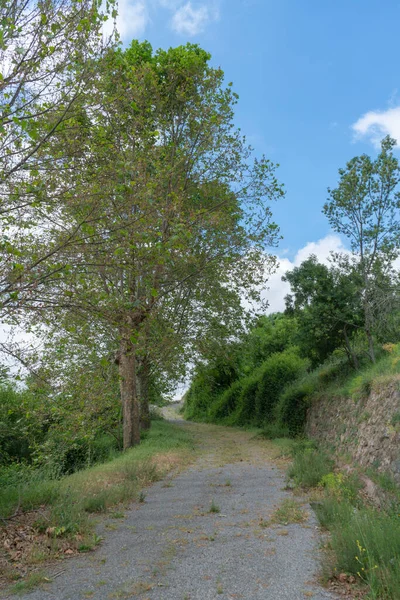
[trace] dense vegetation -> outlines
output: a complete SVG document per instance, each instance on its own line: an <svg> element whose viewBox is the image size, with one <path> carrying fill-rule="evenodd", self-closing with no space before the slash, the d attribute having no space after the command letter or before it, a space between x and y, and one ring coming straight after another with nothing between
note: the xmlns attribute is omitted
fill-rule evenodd
<svg viewBox="0 0 400 600"><path fill-rule="evenodd" d="M397 343L376 344L375 350L376 360L373 364L366 354L363 338L358 334L354 336L352 354L348 355L346 346L337 348L320 365L315 365L315 346L310 349L311 340L315 339L313 327L307 334L308 316L295 317L290 310L285 314L276 314L260 318L254 328L238 342L225 346L223 355L219 354L207 363L198 366L193 382L185 397L185 416L189 419L213 422L229 425L261 426L270 437L295 436L302 435L308 407L322 395L359 397L368 393L374 378L385 375L389 376L400 373L400 354L399 333L390 338ZM352 355L357 357L358 370L354 368ZM377 334L377 339L385 340Z"/></svg>

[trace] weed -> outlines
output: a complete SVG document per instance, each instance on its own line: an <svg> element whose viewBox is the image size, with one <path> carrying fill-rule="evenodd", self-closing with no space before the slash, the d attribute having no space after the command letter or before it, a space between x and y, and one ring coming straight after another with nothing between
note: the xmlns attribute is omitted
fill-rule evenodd
<svg viewBox="0 0 400 600"><path fill-rule="evenodd" d="M110 514L110 518L117 519L124 519L125 517L125 513L116 511Z"/></svg>
<svg viewBox="0 0 400 600"><path fill-rule="evenodd" d="M289 431L287 427L279 423L273 421L263 426L263 430L262 430L259 435L264 438L273 440L277 439L288 438L289 436Z"/></svg>
<svg viewBox="0 0 400 600"><path fill-rule="evenodd" d="M209 513L220 513L220 508L212 499L209 511Z"/></svg>
<svg viewBox="0 0 400 600"><path fill-rule="evenodd" d="M140 503L144 503L146 498L146 494L142 491L141 490L138 496L138 500Z"/></svg>
<svg viewBox="0 0 400 600"><path fill-rule="evenodd" d="M50 582L52 580L47 577L41 572L36 572L29 575L29 576L13 585L10 591L14 594L23 594L31 591L41 584Z"/></svg>
<svg viewBox="0 0 400 600"><path fill-rule="evenodd" d="M348 499L343 500L332 495L328 495L323 501L314 505L320 523L331 531L331 540L330 545L336 571L350 573L368 585L373 598L399 598L400 582L400 521L397 513L390 513L380 512L367 506L356 507Z"/></svg>
<svg viewBox="0 0 400 600"><path fill-rule="evenodd" d="M91 513L105 512L107 508L107 502L109 493L105 490L97 494L86 498L83 504L83 507L86 512Z"/></svg>
<svg viewBox="0 0 400 600"><path fill-rule="evenodd" d="M400 412L397 412L392 416L391 421L391 425L396 428L399 426L400 426Z"/></svg>
<svg viewBox="0 0 400 600"><path fill-rule="evenodd" d="M326 456L322 451L308 448L306 450L297 452L294 457L293 463L289 469L287 474L289 478L293 478L295 484L305 489L315 487L319 484L324 476L331 472L333 465L333 461Z"/></svg>
<svg viewBox="0 0 400 600"><path fill-rule="evenodd" d="M287 525L291 523L300 523L305 521L308 517L307 513L302 509L299 503L290 498L288 498L283 501L281 505L274 513L271 518L271 523L278 523L283 525Z"/></svg>
<svg viewBox="0 0 400 600"><path fill-rule="evenodd" d="M339 472L335 473L331 472L323 476L320 483L330 494L338 499L346 499L354 503L356 503L361 484L358 478L354 475L345 475Z"/></svg>
<svg viewBox="0 0 400 600"><path fill-rule="evenodd" d="M83 553L91 552L93 550L94 546L95 545L84 543L83 543L78 546L78 552Z"/></svg>

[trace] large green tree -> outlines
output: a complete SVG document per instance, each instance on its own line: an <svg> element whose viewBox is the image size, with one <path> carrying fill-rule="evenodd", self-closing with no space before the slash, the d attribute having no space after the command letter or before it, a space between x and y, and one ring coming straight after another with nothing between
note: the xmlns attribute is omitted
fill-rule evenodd
<svg viewBox="0 0 400 600"><path fill-rule="evenodd" d="M316 256L312 255L298 267L286 273L282 280L289 282L292 292L285 298L287 314L296 316L298 330L295 338L302 352L312 360L314 365L321 363L337 348L343 347L354 367L358 368L358 359L353 347L352 340L353 334L363 325L361 299L359 295L359 278L355 271L347 272L319 263Z"/></svg>
<svg viewBox="0 0 400 600"><path fill-rule="evenodd" d="M84 314L89 313L108 327L117 347L124 426L124 448L138 443L140 439L137 358L143 356L143 332L160 310L173 306L179 290L192 289L192 299L187 304L194 313L196 306L216 317L223 297L228 298L228 291L251 290L262 281L273 262L267 252L279 236L268 203L282 196L282 189L276 179L274 165L265 159L253 160L243 137L233 126L233 110L237 99L230 86L224 87L223 72L210 66L210 55L194 44L154 53L149 44L133 42L127 50L110 53L99 66L100 74L94 83L98 86L99 110L88 109L82 104L82 116L59 132L53 151L75 144L76 158L65 166L64 177L74 181L72 192L65 195L61 209L68 223L87 223L67 262L73 266L68 277L61 280L58 289L59 304ZM77 130L82 133L78 141L72 133ZM54 287L49 292L54 297Z"/></svg>
<svg viewBox="0 0 400 600"><path fill-rule="evenodd" d="M0 292L0 323L20 324L23 310L36 308L47 295L43 290L59 275L63 267L61 254L79 231L80 222L68 227L58 209L62 178L56 180L69 158L68 147L56 155L48 151L53 138L60 129L76 115L83 98L87 96L88 83L93 79L93 65L103 53L102 30L104 14L113 4L107 1L107 7L96 0L0 0ZM1 349L16 356L20 355L18 347L2 344ZM59 235L52 235L55 229Z"/></svg>
<svg viewBox="0 0 400 600"><path fill-rule="evenodd" d="M367 338L370 359L375 362L374 337L376 333L377 313L386 313L385 298L391 298L390 282L393 261L400 255L400 191L399 187L400 173L399 163L393 152L396 141L387 136L382 142L380 154L374 160L366 155L354 158L346 164L346 168L338 170L340 178L337 188L329 191L329 198L324 207L324 212L334 230L343 235L349 240L353 254L352 265L339 256L335 257L343 269L349 264L351 269L357 271L360 279L360 285L358 291L362 304L364 319L364 330Z"/></svg>

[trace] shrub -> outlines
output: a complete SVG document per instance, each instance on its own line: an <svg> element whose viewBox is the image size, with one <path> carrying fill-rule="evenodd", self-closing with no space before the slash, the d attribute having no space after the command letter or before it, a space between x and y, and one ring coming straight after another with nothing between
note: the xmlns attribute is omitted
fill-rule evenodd
<svg viewBox="0 0 400 600"><path fill-rule="evenodd" d="M301 358L290 350L285 352L275 354L271 356L263 363L256 395L255 404L256 421L260 424L272 418L272 412L279 399L280 395L286 386L291 383L304 373L309 363L305 360Z"/></svg>
<svg viewBox="0 0 400 600"><path fill-rule="evenodd" d="M396 599L400 599L400 520L393 516L370 509L364 509L360 511L353 511L346 522L337 522L332 529L331 547L335 555L337 569L356 575L370 586L374 597Z"/></svg>
<svg viewBox="0 0 400 600"><path fill-rule="evenodd" d="M235 425L243 425L255 423L255 411L256 397L260 379L260 369L258 369L242 380L241 389L235 410L232 414L228 424Z"/></svg>
<svg viewBox="0 0 400 600"><path fill-rule="evenodd" d="M326 494L326 497L320 502L312 504L320 524L327 529L331 529L335 524L340 523L344 524L349 522L354 511L354 507L348 500L342 501L334 495Z"/></svg>
<svg viewBox="0 0 400 600"><path fill-rule="evenodd" d="M233 383L225 392L220 395L211 407L209 411L209 416L211 420L216 421L225 419L233 412L238 404L242 389L242 384L240 380Z"/></svg>
<svg viewBox="0 0 400 600"><path fill-rule="evenodd" d="M313 387L312 383L306 379L288 386L281 395L274 411L276 421L283 426L287 427L290 436L295 437L303 432L310 400L315 388Z"/></svg>
<svg viewBox="0 0 400 600"><path fill-rule="evenodd" d="M214 399L210 383L204 376L197 376L193 381L190 388L185 396L184 407L184 414L185 418L189 419L201 420L206 418L208 413L209 408Z"/></svg>

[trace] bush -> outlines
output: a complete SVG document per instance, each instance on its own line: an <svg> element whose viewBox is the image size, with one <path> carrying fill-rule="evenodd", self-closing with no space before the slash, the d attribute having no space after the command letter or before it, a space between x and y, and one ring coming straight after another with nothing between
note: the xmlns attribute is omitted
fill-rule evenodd
<svg viewBox="0 0 400 600"><path fill-rule="evenodd" d="M288 428L280 423L273 422L266 424L260 434L260 436L266 439L270 439L272 440L276 439L287 438L289 434Z"/></svg>
<svg viewBox="0 0 400 600"><path fill-rule="evenodd" d="M307 412L314 389L311 383L306 379L288 386L281 395L275 408L274 415L277 422L282 426L286 427L290 436L294 437L303 433L306 420Z"/></svg>
<svg viewBox="0 0 400 600"><path fill-rule="evenodd" d="M242 383L240 380L233 383L225 392L220 395L211 407L209 411L209 418L213 421L218 421L223 420L233 413L239 402L242 390Z"/></svg>
<svg viewBox="0 0 400 600"><path fill-rule="evenodd" d="M255 409L256 397L260 379L260 369L257 370L242 380L240 395L239 395L236 407L229 420L229 424L234 425L240 425L255 424Z"/></svg>
<svg viewBox="0 0 400 600"><path fill-rule="evenodd" d="M219 420L223 419L225 423L232 425L244 425L248 424L263 425L271 418L272 409L277 402L281 391L289 383L305 372L308 362L299 357L291 351L277 353L268 358L259 368L250 375L234 382L228 389L215 400L209 412L210 420Z"/></svg>
<svg viewBox="0 0 400 600"><path fill-rule="evenodd" d="M25 404L25 399L23 394L14 389L9 384L0 384L0 464L6 464L12 461L26 461L31 459L31 443L35 437L36 432L33 427L32 419ZM38 429L37 423L35 428Z"/></svg>
<svg viewBox="0 0 400 600"><path fill-rule="evenodd" d="M210 382L203 376L197 376L193 381L190 388L185 396L184 407L184 415L186 419L200 420L204 420L207 416L209 408L214 398L211 388Z"/></svg>
<svg viewBox="0 0 400 600"><path fill-rule="evenodd" d="M286 386L304 374L309 363L291 351L273 354L263 363L256 395L255 404L255 414L257 422L261 424L272 418L272 412L279 399L280 395Z"/></svg>
<svg viewBox="0 0 400 600"><path fill-rule="evenodd" d="M336 523L347 523L349 522L354 511L354 506L348 501L341 501L335 496L327 494L323 501L312 505L315 511L320 524L327 529L331 529Z"/></svg>

